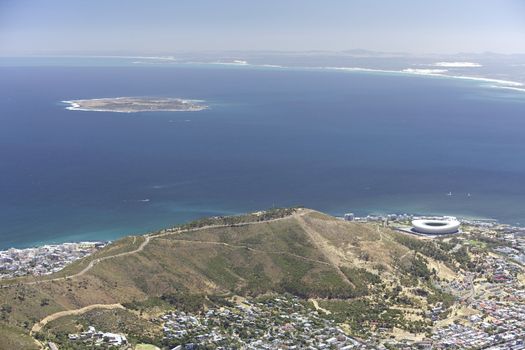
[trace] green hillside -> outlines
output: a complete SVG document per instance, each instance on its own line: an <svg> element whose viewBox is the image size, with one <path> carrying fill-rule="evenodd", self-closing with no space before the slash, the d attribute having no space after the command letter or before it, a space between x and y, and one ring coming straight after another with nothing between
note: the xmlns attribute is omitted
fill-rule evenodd
<svg viewBox="0 0 525 350"><path fill-rule="evenodd" d="M375 319L399 325L413 331L422 331L425 322L419 314L428 307L427 299L435 302L447 300L447 296L435 290L431 282L436 278L453 278L452 270L447 268L448 276L442 275L433 266L459 267L460 262L437 243L407 236L377 225L347 222L307 209L287 209L229 218L218 218L203 220L177 228L161 231L146 237L128 237L114 243L97 254L76 263L54 276L5 282L0 290L0 333L14 330L28 335L32 328L43 337L47 335L47 326L37 324L47 316L60 311L77 309L96 304L124 304L134 312L172 300L171 296L198 296L198 300L209 302L204 296L228 296L235 295L254 296L271 293L289 293L305 299L311 298L320 300L324 308L333 310L332 315L358 332L358 323L367 322L367 318L354 316L364 309L375 315ZM401 305L405 312L394 311Z"/></svg>

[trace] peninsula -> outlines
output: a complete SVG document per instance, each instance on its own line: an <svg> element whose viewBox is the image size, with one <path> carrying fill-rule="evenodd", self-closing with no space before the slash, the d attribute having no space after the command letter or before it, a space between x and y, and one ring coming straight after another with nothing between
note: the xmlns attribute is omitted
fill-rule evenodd
<svg viewBox="0 0 525 350"><path fill-rule="evenodd" d="M118 97L114 98L86 99L61 101L69 105L66 109L70 110L108 112L133 113L138 112L188 112L199 111L209 108L205 105L203 105L201 100L191 100L176 98L150 97Z"/></svg>

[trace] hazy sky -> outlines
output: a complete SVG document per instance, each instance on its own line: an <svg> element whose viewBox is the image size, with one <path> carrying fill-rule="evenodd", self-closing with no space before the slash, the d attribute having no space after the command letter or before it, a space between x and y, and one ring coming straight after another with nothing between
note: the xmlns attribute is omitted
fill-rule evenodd
<svg viewBox="0 0 525 350"><path fill-rule="evenodd" d="M525 53L525 0L285 0L0 0L0 55L25 54L78 54L82 53L101 54L163 54L180 51L221 50L343 50L360 48L374 50L431 53L475 52L488 51L507 53Z"/></svg>

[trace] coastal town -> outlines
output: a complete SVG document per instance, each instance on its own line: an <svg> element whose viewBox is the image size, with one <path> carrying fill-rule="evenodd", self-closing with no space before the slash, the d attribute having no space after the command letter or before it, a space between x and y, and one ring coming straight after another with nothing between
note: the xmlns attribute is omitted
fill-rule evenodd
<svg viewBox="0 0 525 350"><path fill-rule="evenodd" d="M101 249L106 246L109 242L81 242L77 243L65 243L53 245L45 245L38 247L22 249L11 248L0 252L0 280L13 278L23 276L38 276L47 275L59 271L69 264L79 259L87 256Z"/></svg>
<svg viewBox="0 0 525 350"><path fill-rule="evenodd" d="M425 336L409 338L386 336L380 328L367 339L353 337L343 330L344 325L335 324L325 312L308 307L298 299L284 297L258 302L246 300L229 308L211 309L204 314L193 314L174 310L161 317L165 343L175 345L175 350L192 349L208 346L212 348L277 349L477 349L503 350L507 349L518 350L525 349L525 277L523 265L525 254L525 229L489 220L462 220L463 230L460 235L451 235L459 241L458 246L468 246L474 253L481 243L491 248L482 261L477 261L476 272L465 271L463 279L450 282L437 283L436 287L455 296L455 304L448 311L440 304L426 311L426 317L432 321L432 326ZM344 217L345 220L377 223L391 226L406 225L416 219L449 219L436 216L420 217L408 214L397 215L391 214L386 216Z"/></svg>
<svg viewBox="0 0 525 350"><path fill-rule="evenodd" d="M489 220L473 220L461 219L461 232L440 237L441 241L452 246L451 252L466 247L473 259L473 266L467 269L461 269L460 277L450 281L437 279L434 283L436 288L454 297L453 305L447 308L439 302L424 310L424 317L431 325L425 332L413 337L394 335L394 329L376 328L366 338L356 336L343 324L336 322L327 310L320 308L310 300L300 299L290 295L276 295L257 297L236 297L228 304L193 312L174 307L148 320L164 334L158 344L167 349L181 350L192 349L382 349L465 349L518 350L525 349L525 229ZM42 246L38 248L12 249L0 252L1 278L29 275L39 276L58 271L74 261L95 252L105 246L108 242L84 242ZM104 348L132 349L133 346L124 330L113 333L96 329L94 325L89 325L81 332L68 334L67 341L78 346L93 346ZM348 214L340 220L353 221L391 228L408 235L412 234L397 228L409 226L413 220L424 219L441 220L451 217L429 216L425 217L406 214L374 215L359 217ZM421 239L436 239L433 235Z"/></svg>
<svg viewBox="0 0 525 350"><path fill-rule="evenodd" d="M293 297L281 297L279 298L265 298L258 300L245 299L235 305L228 307L208 309L204 314L193 314L177 311L170 312L160 317L162 323L165 339L165 343L174 345L173 350L205 348L232 349L320 349L365 349L364 344L353 338L346 335L343 330L332 321L321 317L318 311L305 306L303 301Z"/></svg>
<svg viewBox="0 0 525 350"><path fill-rule="evenodd" d="M366 339L349 336L342 325L336 324L324 310L317 310L309 302L290 296L247 298L239 298L232 304L199 312L171 311L151 320L155 324L162 328L163 338L161 342L164 348L174 350L219 349L337 349L341 350L358 349L479 349L502 350L507 349L518 350L525 349L525 291L521 290L515 295L508 294L502 301L478 299L468 305L474 312L446 324L442 321L436 321L432 331L426 338L417 341L406 339L386 339L378 334ZM125 335L98 331L93 326L89 326L87 331L68 335L68 339L75 344L106 346L122 349L131 349ZM518 286L507 285L503 288L509 293Z"/></svg>
<svg viewBox="0 0 525 350"><path fill-rule="evenodd" d="M438 283L437 287L456 296L456 302L453 314L441 320L439 314L430 315L434 323L430 336L422 340L406 339L398 339L385 342L384 345L392 349L411 349L415 347L423 349L479 349L502 350L507 349L518 350L525 349L525 228L499 223L494 220L484 220L462 219L462 235L449 235L458 240L458 246L466 246L474 253L483 248L489 248L487 253L483 255L483 260L476 261L475 272L466 272L462 279L449 282ZM355 217L348 213L343 219L353 221L374 222L390 226L395 229L408 225L414 220L424 218L408 214L373 215L362 217ZM438 219L447 219L450 217L438 217L434 216L425 218ZM402 228L401 232L408 232Z"/></svg>

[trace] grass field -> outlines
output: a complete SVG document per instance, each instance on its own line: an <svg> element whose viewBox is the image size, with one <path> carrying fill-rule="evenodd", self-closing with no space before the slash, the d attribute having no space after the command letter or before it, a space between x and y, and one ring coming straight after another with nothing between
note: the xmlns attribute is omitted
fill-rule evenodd
<svg viewBox="0 0 525 350"><path fill-rule="evenodd" d="M40 348L33 338L26 334L21 334L20 329L6 325L0 325L0 349L12 350L19 349L29 350L36 349Z"/></svg>
<svg viewBox="0 0 525 350"><path fill-rule="evenodd" d="M159 348L153 345L149 344L138 344L135 346L135 350L159 350Z"/></svg>

